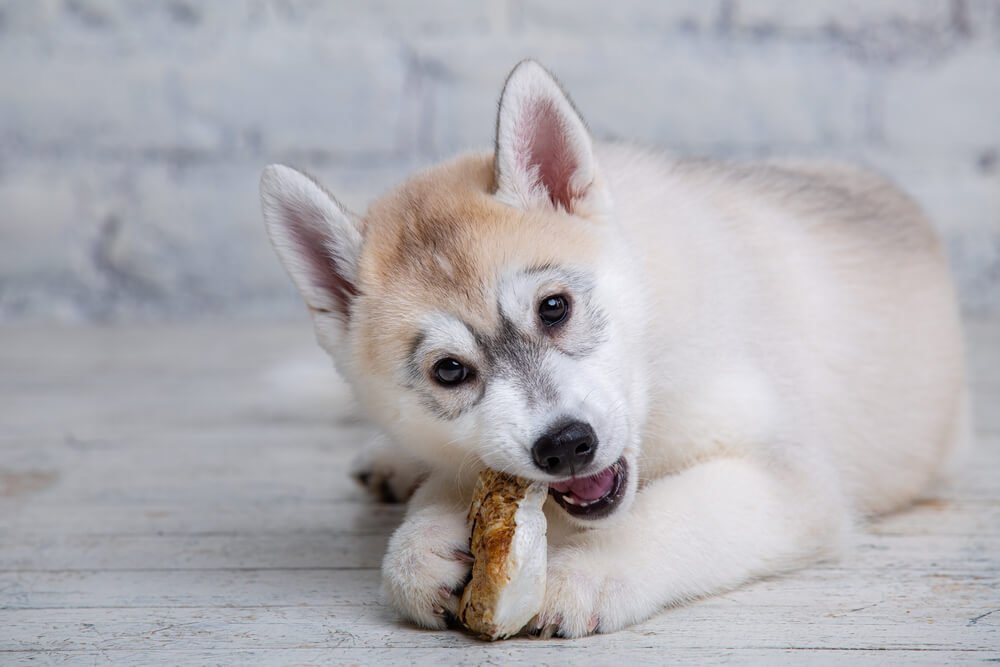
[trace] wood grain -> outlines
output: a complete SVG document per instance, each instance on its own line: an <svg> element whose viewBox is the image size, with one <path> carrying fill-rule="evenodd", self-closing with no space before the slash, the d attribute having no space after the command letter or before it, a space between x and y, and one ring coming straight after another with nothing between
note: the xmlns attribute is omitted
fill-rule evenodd
<svg viewBox="0 0 1000 667"><path fill-rule="evenodd" d="M755 584L663 614L628 631L573 642L517 640L489 647L458 632L425 632L400 624L379 601L379 566L387 537L403 516L401 508L371 504L347 477L349 462L369 433L355 418L344 388L334 386L325 402L282 395L281 369L301 361L327 367L302 324L260 327L210 326L53 329L24 326L0 329L0 664L394 664L660 663L665 659L702 664L737 662L780 664L946 664L1000 659L1000 323L971 323L970 369L976 393L979 442L953 482L907 511L876 520L839 561Z"/></svg>

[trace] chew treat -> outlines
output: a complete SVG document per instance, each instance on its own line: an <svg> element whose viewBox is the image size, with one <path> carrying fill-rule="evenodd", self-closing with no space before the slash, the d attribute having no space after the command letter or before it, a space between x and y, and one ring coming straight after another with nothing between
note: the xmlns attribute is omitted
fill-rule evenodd
<svg viewBox="0 0 1000 667"><path fill-rule="evenodd" d="M541 510L548 492L545 484L521 479L491 470L484 470L479 476L468 518L471 529L470 549L474 559L470 581L465 588L459 606L459 620L470 630L491 640L501 639L517 634L541 608L545 587L547 545L546 536L546 518Z"/></svg>

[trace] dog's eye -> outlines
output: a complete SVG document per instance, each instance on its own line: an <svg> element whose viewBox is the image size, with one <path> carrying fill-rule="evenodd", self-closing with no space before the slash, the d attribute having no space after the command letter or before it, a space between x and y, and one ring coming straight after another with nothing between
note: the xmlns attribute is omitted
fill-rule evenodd
<svg viewBox="0 0 1000 667"><path fill-rule="evenodd" d="M539 316L541 320L545 325L550 326L556 325L566 319L569 309L567 301L565 297L561 295L553 295L545 298L540 302L538 310Z"/></svg>
<svg viewBox="0 0 1000 667"><path fill-rule="evenodd" d="M435 380L440 384L447 387L455 386L465 381L471 377L472 371L458 360L449 357L441 360L436 363L433 369L433 375Z"/></svg>

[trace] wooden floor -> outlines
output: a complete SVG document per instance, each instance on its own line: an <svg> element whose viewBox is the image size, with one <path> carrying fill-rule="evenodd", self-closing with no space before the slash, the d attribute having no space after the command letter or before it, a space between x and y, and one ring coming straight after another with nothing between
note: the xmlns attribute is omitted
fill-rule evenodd
<svg viewBox="0 0 1000 667"><path fill-rule="evenodd" d="M365 431L345 407L333 409L298 388L295 368L324 360L314 346L308 325L100 329L0 328L0 665L21 664L484 664L635 664L680 661L700 663L911 664L1000 661L1000 323L969 325L980 443L950 491L870 527L843 561L760 583L662 615L628 631L576 641L513 640L488 646L456 631L428 632L401 625L379 601L379 563L389 533L401 518L398 507L372 505L350 482L345 469Z"/></svg>

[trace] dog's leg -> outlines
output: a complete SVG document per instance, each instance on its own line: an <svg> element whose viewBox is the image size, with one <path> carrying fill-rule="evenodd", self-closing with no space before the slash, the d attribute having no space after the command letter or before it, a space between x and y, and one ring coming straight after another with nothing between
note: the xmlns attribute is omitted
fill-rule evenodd
<svg viewBox="0 0 1000 667"><path fill-rule="evenodd" d="M471 497L464 497L452 474L432 474L418 489L411 500L406 518L390 539L382 567L383 591L386 601L406 619L426 628L445 628L449 618L456 614L460 596L470 574L472 556L468 550L469 532L465 521Z"/></svg>
<svg viewBox="0 0 1000 667"><path fill-rule="evenodd" d="M388 503L406 502L429 473L427 466L383 436L379 436L369 443L353 462L351 469L351 476L378 501Z"/></svg>
<svg viewBox="0 0 1000 667"><path fill-rule="evenodd" d="M779 473L746 459L720 459L702 463L681 473L651 482L636 498L633 508L617 523L578 533L562 545L551 547L545 603L532 629L536 632L574 637L596 632L611 632L647 619L662 608L734 587L753 578L785 571L833 553L848 527L848 513L837 500L837 491L793 473Z"/></svg>

